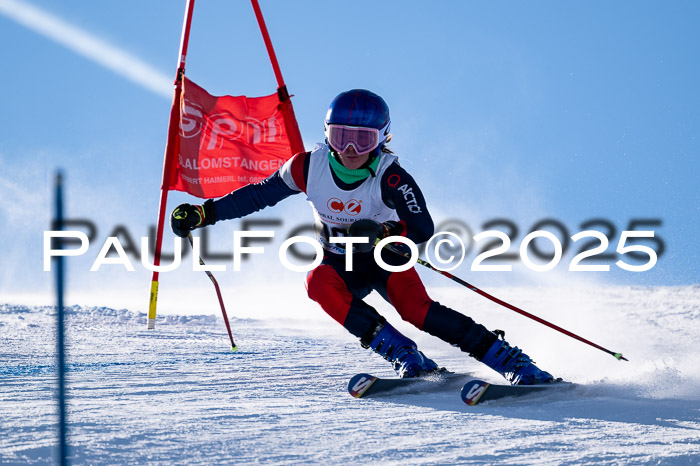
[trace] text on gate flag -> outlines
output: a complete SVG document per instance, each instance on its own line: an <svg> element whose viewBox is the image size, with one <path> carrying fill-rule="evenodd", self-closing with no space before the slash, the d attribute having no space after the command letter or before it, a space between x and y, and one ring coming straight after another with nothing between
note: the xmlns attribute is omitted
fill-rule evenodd
<svg viewBox="0 0 700 466"><path fill-rule="evenodd" d="M174 146L175 153L173 174L166 189L183 191L201 198L220 197L242 186L261 181L279 169L292 154L277 93L268 96L251 98L244 96L213 96L183 75L183 89L180 100L180 116L178 133Z"/></svg>

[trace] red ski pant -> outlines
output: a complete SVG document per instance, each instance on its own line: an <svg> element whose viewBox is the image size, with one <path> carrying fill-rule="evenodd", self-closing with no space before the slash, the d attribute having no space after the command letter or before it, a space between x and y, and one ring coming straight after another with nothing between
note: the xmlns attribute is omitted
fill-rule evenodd
<svg viewBox="0 0 700 466"><path fill-rule="evenodd" d="M421 280L414 268L401 272L393 272L361 271L347 272L327 263L323 263L308 274L306 284L309 297L320 305L325 312L355 335L361 337L379 316L376 310L363 301L364 297L374 289L394 307L402 318L422 330L427 313L432 301L429 297Z"/></svg>
<svg viewBox="0 0 700 466"><path fill-rule="evenodd" d="M393 306L404 320L425 331L479 358L495 340L495 335L469 317L432 300L428 294L414 267L402 272L388 272L376 265L373 260L359 260L355 262L353 271L345 271L345 259L326 256L321 264L307 275L306 285L309 297L316 302L334 319L345 327L348 331L362 340L370 335L384 319L377 311L363 300L374 289Z"/></svg>

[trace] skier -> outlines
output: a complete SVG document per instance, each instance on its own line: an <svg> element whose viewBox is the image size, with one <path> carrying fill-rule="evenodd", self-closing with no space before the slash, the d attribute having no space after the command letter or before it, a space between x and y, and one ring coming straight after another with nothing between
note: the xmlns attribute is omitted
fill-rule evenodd
<svg viewBox="0 0 700 466"><path fill-rule="evenodd" d="M310 298L315 301L334 319L360 340L363 347L368 347L389 361L400 377L416 377L440 370L437 364L418 350L415 342L403 335L363 299L374 289L395 308L402 318L418 328L455 346L503 375L513 385L526 385L554 382L552 375L539 369L525 353L505 341L501 331L492 332L468 317L431 299L414 268L399 272L387 272L375 262L372 249L377 240L401 234L419 245L433 236L434 226L421 191L411 175L399 165L398 159L386 145L391 140L389 108L381 97L367 90L354 89L340 94L331 102L325 120L325 143L317 145L313 151L296 154L267 179L238 189L218 200L208 200L201 205L182 204L173 211L170 221L173 232L184 238L190 231L223 220L240 218L276 203L294 194L305 193L314 213L320 242L324 249L323 262L306 276L306 287ZM346 271L345 244L332 242L328 238L337 236L366 237L369 242L353 246L353 271ZM406 259L383 249L382 256L386 264L401 265Z"/></svg>

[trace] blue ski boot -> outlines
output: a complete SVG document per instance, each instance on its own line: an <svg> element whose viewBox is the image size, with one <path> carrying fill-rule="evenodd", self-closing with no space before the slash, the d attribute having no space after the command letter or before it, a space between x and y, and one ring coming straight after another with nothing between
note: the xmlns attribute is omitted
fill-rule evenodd
<svg viewBox="0 0 700 466"><path fill-rule="evenodd" d="M496 330L494 333L498 336L496 340L488 350L481 360L485 364L498 372L513 385L530 385L550 383L556 381L552 375L547 372L540 370L534 363L529 356L524 353L518 347L512 347L503 339L504 335L503 331Z"/></svg>
<svg viewBox="0 0 700 466"><path fill-rule="evenodd" d="M407 378L418 377L438 370L437 364L433 361L425 356L417 349L417 345L411 340L400 333L388 323L383 323L383 325L377 327L368 346L387 360L392 363L394 369L401 378Z"/></svg>

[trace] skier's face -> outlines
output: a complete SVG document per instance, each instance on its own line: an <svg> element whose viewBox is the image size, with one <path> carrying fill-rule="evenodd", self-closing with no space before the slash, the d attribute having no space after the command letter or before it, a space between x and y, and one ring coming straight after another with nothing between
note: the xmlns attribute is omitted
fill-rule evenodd
<svg viewBox="0 0 700 466"><path fill-rule="evenodd" d="M358 155L353 146L349 145L344 151L339 153L339 157L341 162L346 168L351 169L358 169L364 165L367 161L369 157L369 153L361 155Z"/></svg>

